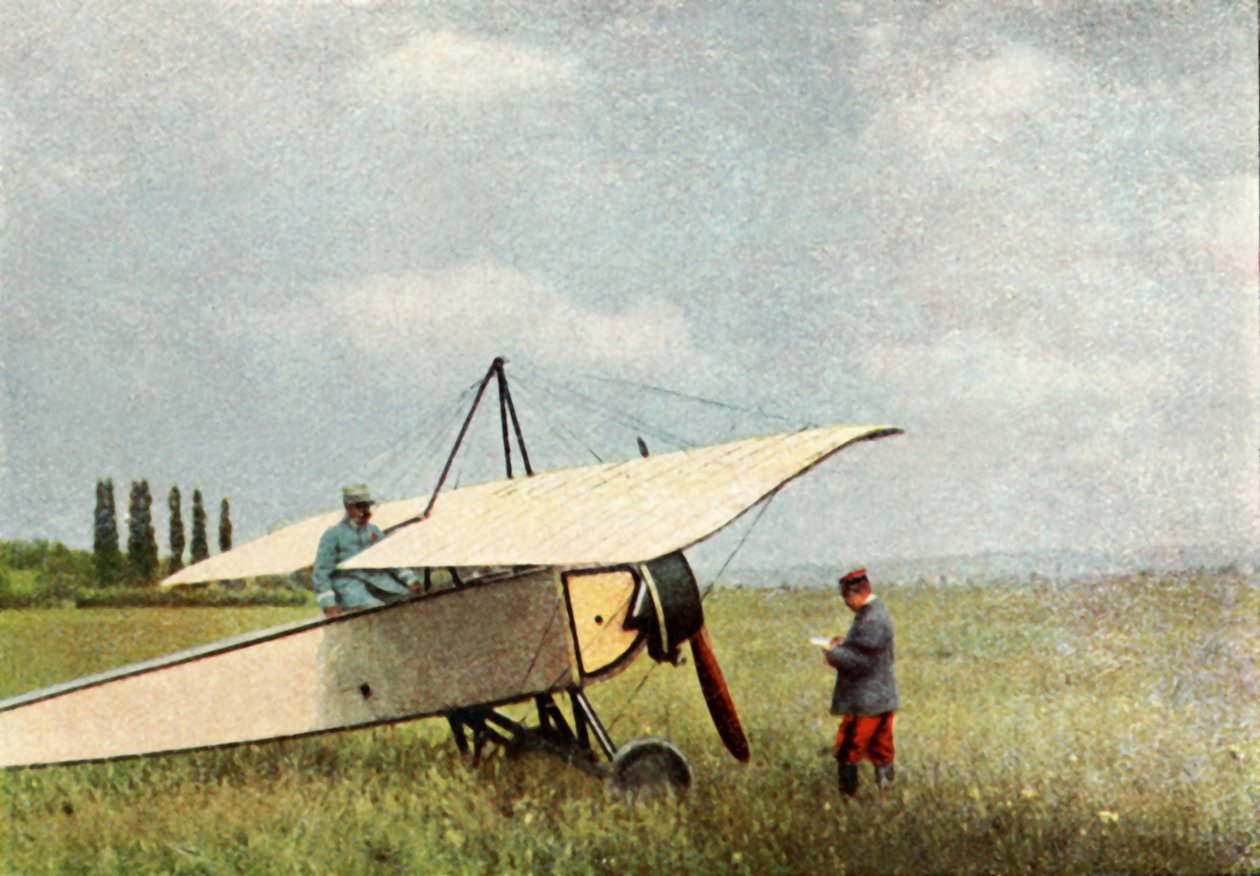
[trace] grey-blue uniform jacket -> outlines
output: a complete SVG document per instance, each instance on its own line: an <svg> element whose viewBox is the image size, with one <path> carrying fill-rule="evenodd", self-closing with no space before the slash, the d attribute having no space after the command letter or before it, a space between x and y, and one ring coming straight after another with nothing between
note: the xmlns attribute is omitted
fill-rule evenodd
<svg viewBox="0 0 1260 876"><path fill-rule="evenodd" d="M873 716L896 710L899 702L895 673L894 634L891 616L885 604L873 595L857 612L844 641L827 652L827 662L838 670L830 712L834 715Z"/></svg>
<svg viewBox="0 0 1260 876"><path fill-rule="evenodd" d="M329 528L320 539L312 575L312 584L322 610L336 604L345 609L360 608L384 605L385 601L373 594L369 588L389 594L403 595L409 591L406 585L418 580L416 574L408 570L337 570L338 564L356 555L384 537L379 527L370 523L361 528L353 524L347 515L337 524Z"/></svg>

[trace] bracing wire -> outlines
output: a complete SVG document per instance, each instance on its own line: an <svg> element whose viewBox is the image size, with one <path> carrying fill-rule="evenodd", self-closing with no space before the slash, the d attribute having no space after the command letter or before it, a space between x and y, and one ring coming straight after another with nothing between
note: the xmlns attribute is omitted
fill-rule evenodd
<svg viewBox="0 0 1260 876"><path fill-rule="evenodd" d="M531 369L517 367L511 379L514 388L525 389L528 396L540 396L606 417L621 426L680 447L690 446L693 442L644 418L621 410L607 398L597 398L566 383L553 380ZM590 379L605 383L627 386L650 393L682 399L729 411L785 422L789 422L785 417L634 381L590 375ZM446 438L470 396L482 384L480 379L471 384L449 408L439 427L431 431L429 442L422 442L422 449L407 458L412 461L429 458L431 452L439 451L438 442ZM745 532L701 594L701 601L705 600L748 540L777 494L777 489L759 503L761 507ZM552 414L550 405L543 403L541 416L554 436L582 447L599 462L604 461L574 430ZM654 663L622 703L617 715L608 724L609 729L619 722L656 667ZM404 434L398 442L372 460L368 465L385 464L400 456L400 449L408 438ZM400 474L388 483L394 488L405 474ZM531 380L521 381L518 375L523 370Z"/></svg>
<svg viewBox="0 0 1260 876"><path fill-rule="evenodd" d="M759 408L755 409L747 408L726 402L689 394L666 388L620 378L611 378L602 376L592 375L590 379L602 382L628 386L662 395L679 398L730 411L757 416L772 420L788 423L793 422L786 417L766 412Z"/></svg>
<svg viewBox="0 0 1260 876"><path fill-rule="evenodd" d="M422 434L419 441L415 440L410 430L405 430L399 438L385 450L364 464L363 468L366 475L374 478L390 476L401 467L400 462L417 456L417 447L425 448L439 440L446 428L445 423L456 411L456 406L460 403L456 401L439 421L439 426L435 429L431 428L427 434Z"/></svg>
<svg viewBox="0 0 1260 876"><path fill-rule="evenodd" d="M608 422L673 447L683 449L694 446L696 441L641 415L624 410L607 396L583 391L571 382L556 380L526 365L516 362L510 380L514 387L540 402L536 412L553 436L564 446L579 448L599 463L605 458L593 445L554 413L558 405L589 412ZM364 465L365 474L382 481L385 491L393 491L415 474L414 468L437 457L449 442L449 434L472 394L481 384L480 378L465 388L439 421L438 426L427 431L427 439L416 442L410 433L404 433L388 448ZM780 415L641 382L595 374L578 374L577 379L631 388L654 396L675 398L720 410L783 422L791 422L788 418Z"/></svg>
<svg viewBox="0 0 1260 876"><path fill-rule="evenodd" d="M760 502L761 507L744 534L713 577L701 595L701 601L703 602L744 545L778 493L777 489ZM624 699L617 714L607 725L610 730L624 714L634 699L660 663L653 663L630 694Z"/></svg>
<svg viewBox="0 0 1260 876"><path fill-rule="evenodd" d="M621 702L621 707L618 712L606 725L607 729L611 731L625 714L632 702L651 677L656 668L661 664L653 662L635 687L625 699Z"/></svg>
<svg viewBox="0 0 1260 876"><path fill-rule="evenodd" d="M400 469L399 480L409 475L431 477L432 472L426 469L423 473L417 470L423 464L432 467L447 451L451 443L452 436L457 430L473 391L467 389L448 410L436 429L432 431L429 441L415 451ZM423 487L414 488L419 492L424 493L430 489L430 485L426 483Z"/></svg>
<svg viewBox="0 0 1260 876"><path fill-rule="evenodd" d="M415 441L409 430L403 432L390 446L367 462L364 467L366 471L370 471L374 474L380 471L380 467L389 464L409 451L414 454ZM430 428L427 433L421 432L421 446L435 442L441 438L446 426L442 425L436 430ZM457 415L469 390L464 390L448 407L443 423L451 417Z"/></svg>
<svg viewBox="0 0 1260 876"><path fill-rule="evenodd" d="M542 418L543 422L552 434L567 446L573 445L581 448L598 462L603 463L603 459L597 452L581 439L579 435L562 421L548 413L543 413ZM526 383L521 382L519 378L513 377L510 382L518 390L526 390L523 394L527 398L534 398L534 388ZM546 411L548 406L541 406ZM518 396L522 394L518 392Z"/></svg>
<svg viewBox="0 0 1260 876"><path fill-rule="evenodd" d="M405 434L392 446L371 460L365 467L365 473L382 481L384 485L382 492L392 491L416 473L410 470L420 464L434 459L445 449L455 422L464 414L468 399L480 381L461 392L439 417L436 427L432 426L422 433L422 440L414 444L409 453L405 447L410 435Z"/></svg>
<svg viewBox="0 0 1260 876"><path fill-rule="evenodd" d="M556 401L603 416L622 426L640 431L656 428L644 420L622 412L606 401L598 401L570 386L533 372L530 376L538 381L540 391ZM653 432L654 438L662 436Z"/></svg>
<svg viewBox="0 0 1260 876"><path fill-rule="evenodd" d="M746 531L730 554L719 569L701 595L702 603L707 597L749 537L778 494L778 488L769 494L761 503L761 507Z"/></svg>
<svg viewBox="0 0 1260 876"><path fill-rule="evenodd" d="M639 416L622 411L608 400L595 398L570 384L554 380L531 370L529 375L537 381L544 392L555 399L605 417L622 426L659 439L677 447L684 448L690 446L693 442L654 423Z"/></svg>

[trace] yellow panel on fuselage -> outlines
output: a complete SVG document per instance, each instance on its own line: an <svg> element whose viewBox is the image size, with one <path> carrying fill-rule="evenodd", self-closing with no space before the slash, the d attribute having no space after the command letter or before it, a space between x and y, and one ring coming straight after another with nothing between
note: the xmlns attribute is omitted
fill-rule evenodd
<svg viewBox="0 0 1260 876"><path fill-rule="evenodd" d="M635 574L628 568L569 573L564 574L573 628L582 672L585 678L601 675L613 669L632 651L640 634L624 626L637 585Z"/></svg>

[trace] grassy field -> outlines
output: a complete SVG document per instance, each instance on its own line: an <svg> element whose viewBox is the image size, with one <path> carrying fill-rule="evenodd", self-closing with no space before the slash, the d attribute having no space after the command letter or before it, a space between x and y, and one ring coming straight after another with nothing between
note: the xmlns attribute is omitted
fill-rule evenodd
<svg viewBox="0 0 1260 876"><path fill-rule="evenodd" d="M709 722L691 667L654 667L648 659L588 693L618 743L640 735L666 735L688 753L696 779L688 798L629 808L608 795L600 782L543 755L495 759L475 772L465 771L439 720L254 747L0 774L4 817L0 871L7 873L338 874L371 873L1208 873L1260 871L1260 671L1260 592L1239 576L1226 573L1108 580L1054 587L884 587L898 630L898 667L903 703L896 725L898 778L887 798L877 801L866 764L857 804L845 804L835 792L835 765L827 753L836 724L826 713L832 677L808 637L844 632L851 617L833 592L717 590L705 604L710 632L750 737L754 760L742 767L725 754ZM168 609L0 611L0 695L10 695L143 657L312 614L310 608Z"/></svg>

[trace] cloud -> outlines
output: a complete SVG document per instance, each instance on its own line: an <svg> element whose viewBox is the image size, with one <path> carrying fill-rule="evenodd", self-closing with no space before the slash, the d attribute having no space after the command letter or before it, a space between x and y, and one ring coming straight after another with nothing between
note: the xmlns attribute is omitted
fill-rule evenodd
<svg viewBox="0 0 1260 876"><path fill-rule="evenodd" d="M386 98L468 99L549 89L564 83L573 74L574 62L549 56L506 40L492 40L446 31L429 31L412 36L405 44L376 61L368 68L367 77L373 88Z"/></svg>
<svg viewBox="0 0 1260 876"><path fill-rule="evenodd" d="M1150 363L1105 355L1064 357L1025 338L1000 336L986 329L953 332L930 343L880 346L871 350L866 364L872 378L898 388L909 398L951 399L956 405L973 405L991 411L997 419L1029 410L1062 406L1069 409L1085 403L1096 404L1104 400L1124 399L1128 407L1168 390L1168 376Z"/></svg>
<svg viewBox="0 0 1260 876"><path fill-rule="evenodd" d="M1079 93L1070 86L1074 76L1071 68L1049 54L1027 46L1009 46L993 57L960 61L941 73L927 71L924 91L911 99L890 103L888 115L894 136L903 142L919 144L923 150L938 160L948 159L973 147L978 138L999 141L1070 94Z"/></svg>
<svg viewBox="0 0 1260 876"><path fill-rule="evenodd" d="M478 263L431 273L411 272L372 275L344 284L327 284L312 299L271 316L261 324L271 337L301 338L318 346L345 345L349 354L376 362L422 353L426 357L471 357L487 361L495 355L525 354L538 365L560 367L577 366L645 376L675 369L704 369L705 357L696 350L682 307L664 299L640 298L624 307L595 309L572 301L540 279L516 268Z"/></svg>
<svg viewBox="0 0 1260 876"><path fill-rule="evenodd" d="M1255 176L1238 176L1223 180L1213 185L1202 200L1204 210L1190 220L1187 236L1192 245L1211 253L1217 263L1244 288L1254 288L1257 274L1257 252L1260 248L1255 218L1260 208L1257 193L1260 183Z"/></svg>

